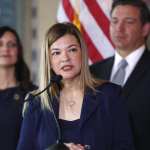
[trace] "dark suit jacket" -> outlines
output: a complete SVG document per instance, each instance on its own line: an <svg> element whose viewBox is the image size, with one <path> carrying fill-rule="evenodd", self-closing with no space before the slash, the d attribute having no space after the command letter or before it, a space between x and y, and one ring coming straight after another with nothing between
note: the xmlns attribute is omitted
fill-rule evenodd
<svg viewBox="0 0 150 150"><path fill-rule="evenodd" d="M79 127L80 135L80 143L84 145L89 145L91 150L133 150L132 136L128 121L128 116L126 108L123 100L120 96L120 88L114 84L109 83L105 83L97 88L97 92L93 94L93 91L89 89L85 94L81 114ZM26 111L23 122L22 129L18 146L18 150L45 150L47 147L56 142L58 135L56 124L54 120L53 114L49 111L43 110L41 107L40 97L34 97L31 95L28 100L29 100L29 105ZM56 114L58 114L58 104L55 100L53 106Z"/></svg>
<svg viewBox="0 0 150 150"><path fill-rule="evenodd" d="M147 51L146 50L136 66L134 70L128 79L126 83L123 88L123 95L125 96L128 108L131 126L132 128L134 139L136 150L150 150L150 52ZM90 68L92 73L97 77L100 78L108 80L110 79L111 72L114 60L114 56L99 63L95 64Z"/></svg>

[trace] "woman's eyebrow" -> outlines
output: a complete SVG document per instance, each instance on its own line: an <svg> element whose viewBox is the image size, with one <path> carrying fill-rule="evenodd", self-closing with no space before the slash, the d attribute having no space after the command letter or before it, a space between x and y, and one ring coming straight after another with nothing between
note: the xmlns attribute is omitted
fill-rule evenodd
<svg viewBox="0 0 150 150"><path fill-rule="evenodd" d="M78 47L80 45L76 44L72 44L70 45L63 49L74 47L72 46ZM51 48L51 50L60 50L62 48Z"/></svg>

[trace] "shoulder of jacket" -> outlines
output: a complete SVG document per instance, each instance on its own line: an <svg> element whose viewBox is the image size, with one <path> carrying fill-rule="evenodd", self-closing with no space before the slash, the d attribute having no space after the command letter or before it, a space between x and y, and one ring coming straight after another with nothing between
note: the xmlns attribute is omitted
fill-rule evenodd
<svg viewBox="0 0 150 150"><path fill-rule="evenodd" d="M107 93L109 96L109 94L112 95L110 94L120 93L122 89L121 86L115 84L108 81L106 82L105 82L102 84L96 87L96 91L97 90L103 93Z"/></svg>
<svg viewBox="0 0 150 150"><path fill-rule="evenodd" d="M35 96L31 93L28 93L25 98L25 99L23 107L23 112L22 110L23 117L26 112L31 112L32 113L36 111L37 110L41 109L41 100L39 96Z"/></svg>
<svg viewBox="0 0 150 150"><path fill-rule="evenodd" d="M94 67L106 64L110 61L111 61L115 58L113 56L108 58L107 58L101 61L95 63L90 66L91 68Z"/></svg>

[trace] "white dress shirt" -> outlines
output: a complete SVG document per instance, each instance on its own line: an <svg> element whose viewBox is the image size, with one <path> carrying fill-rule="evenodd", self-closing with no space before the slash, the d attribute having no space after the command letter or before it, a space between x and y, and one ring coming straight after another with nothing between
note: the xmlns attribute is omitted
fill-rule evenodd
<svg viewBox="0 0 150 150"><path fill-rule="evenodd" d="M112 78L118 69L118 65L122 59L125 59L126 60L128 64L125 70L126 74L125 72L125 78L123 84L125 84L128 78L134 69L139 60L144 52L145 48L145 45L142 45L142 46L135 50L126 57L124 58L119 55L117 51L115 51L115 58L114 63L112 69L111 76L110 80L111 79L112 82Z"/></svg>

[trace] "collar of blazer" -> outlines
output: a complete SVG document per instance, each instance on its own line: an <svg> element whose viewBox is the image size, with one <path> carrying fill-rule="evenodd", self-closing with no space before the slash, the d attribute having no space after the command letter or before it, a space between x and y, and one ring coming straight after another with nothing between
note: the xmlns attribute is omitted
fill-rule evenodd
<svg viewBox="0 0 150 150"><path fill-rule="evenodd" d="M96 93L98 94L94 94L93 91L94 90L88 89L87 90L85 93L83 102L82 107L80 119L80 128L84 123L91 115L92 114L93 114L97 107L99 107L100 104L102 106L103 99L106 97L102 94L104 93L98 92ZM58 120L59 108L59 103L57 99L55 98L54 97L53 104L53 108L57 118ZM100 87L101 89L101 86Z"/></svg>

